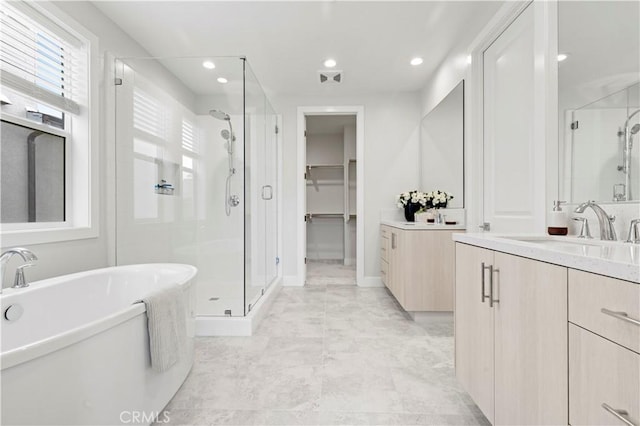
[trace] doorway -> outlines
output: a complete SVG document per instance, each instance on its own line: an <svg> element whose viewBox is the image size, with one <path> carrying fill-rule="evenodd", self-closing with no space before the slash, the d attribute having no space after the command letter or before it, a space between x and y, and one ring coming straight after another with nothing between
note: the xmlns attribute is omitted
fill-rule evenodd
<svg viewBox="0 0 640 426"><path fill-rule="evenodd" d="M303 171L299 189L299 208L303 219L298 238L300 250L300 283L307 285L355 285L361 282L363 245L361 212L363 200L361 188L362 176L362 107L344 108L338 112L333 108L299 108L299 165Z"/></svg>
<svg viewBox="0 0 640 426"><path fill-rule="evenodd" d="M307 270L305 284L312 285L334 284L341 285L356 285L356 244L357 230L356 197L357 193L356 180L357 165L356 154L356 115L314 115L306 117L306 170L305 174L306 186L306 248Z"/></svg>

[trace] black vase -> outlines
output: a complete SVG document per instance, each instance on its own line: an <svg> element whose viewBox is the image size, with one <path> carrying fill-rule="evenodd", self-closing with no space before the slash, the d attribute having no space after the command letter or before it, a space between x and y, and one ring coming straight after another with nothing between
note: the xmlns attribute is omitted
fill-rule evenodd
<svg viewBox="0 0 640 426"><path fill-rule="evenodd" d="M405 218L407 222L415 222L415 213L416 213L420 210L421 206L420 204L416 203L410 203L406 205L404 210Z"/></svg>

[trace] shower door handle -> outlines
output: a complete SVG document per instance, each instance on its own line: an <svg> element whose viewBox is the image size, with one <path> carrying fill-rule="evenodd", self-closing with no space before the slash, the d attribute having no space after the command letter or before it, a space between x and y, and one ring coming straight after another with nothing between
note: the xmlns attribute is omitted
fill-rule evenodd
<svg viewBox="0 0 640 426"><path fill-rule="evenodd" d="M273 189L271 185L266 185L262 187L262 199L265 200L271 200L273 197Z"/></svg>

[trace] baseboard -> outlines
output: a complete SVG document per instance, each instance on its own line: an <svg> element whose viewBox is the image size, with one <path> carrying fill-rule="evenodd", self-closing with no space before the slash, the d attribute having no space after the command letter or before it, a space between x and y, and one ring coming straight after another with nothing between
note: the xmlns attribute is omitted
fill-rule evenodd
<svg viewBox="0 0 640 426"><path fill-rule="evenodd" d="M449 311L431 311L427 312L408 312L409 316L416 322L428 323L441 322L449 322L453 320L453 312Z"/></svg>
<svg viewBox="0 0 640 426"><path fill-rule="evenodd" d="M300 287L304 286L304 282L305 280L296 275L292 275L294 276L284 276L282 281L282 285L287 287L291 286L295 286Z"/></svg>
<svg viewBox="0 0 640 426"><path fill-rule="evenodd" d="M360 287L384 287L384 284L379 276L365 276L367 277L363 277L363 279L358 281L357 285Z"/></svg>

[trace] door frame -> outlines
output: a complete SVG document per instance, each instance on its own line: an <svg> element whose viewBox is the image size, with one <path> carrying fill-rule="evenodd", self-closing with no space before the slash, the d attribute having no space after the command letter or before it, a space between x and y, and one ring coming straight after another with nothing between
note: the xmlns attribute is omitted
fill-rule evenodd
<svg viewBox="0 0 640 426"><path fill-rule="evenodd" d="M296 166L297 174L297 247L297 281L300 286L304 286L306 279L306 268L305 264L306 250L306 230L304 218L306 214L306 181L304 175L306 171L306 154L305 117L316 115L356 115L356 121L356 242L356 284L360 286L364 281L364 189L364 106L299 106L297 110L297 162Z"/></svg>

